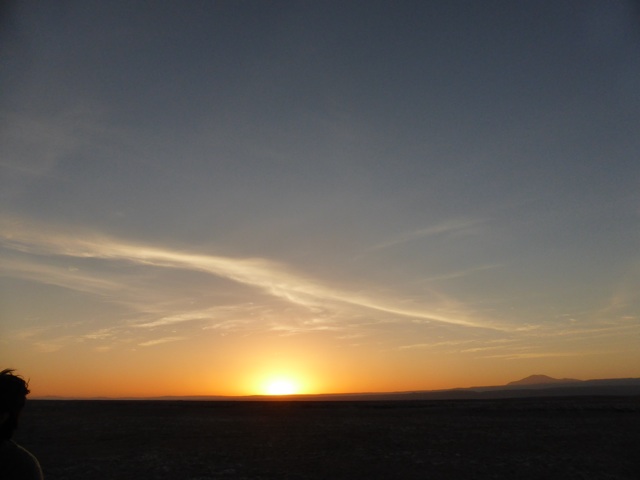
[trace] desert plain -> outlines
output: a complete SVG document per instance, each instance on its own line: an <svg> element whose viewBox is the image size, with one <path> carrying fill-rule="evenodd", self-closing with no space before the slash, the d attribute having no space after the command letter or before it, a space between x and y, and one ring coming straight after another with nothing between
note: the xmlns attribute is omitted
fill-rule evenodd
<svg viewBox="0 0 640 480"><path fill-rule="evenodd" d="M191 480L222 479L627 479L640 479L640 397L582 397L463 400L383 401L297 401L290 399L271 401L29 400L14 439L38 456L47 480L91 479L96 480L170 479Z"/></svg>

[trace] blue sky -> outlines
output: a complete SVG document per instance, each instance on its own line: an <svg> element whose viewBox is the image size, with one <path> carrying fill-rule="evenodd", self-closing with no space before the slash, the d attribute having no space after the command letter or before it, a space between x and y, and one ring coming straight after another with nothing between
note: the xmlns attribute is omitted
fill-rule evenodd
<svg viewBox="0 0 640 480"><path fill-rule="evenodd" d="M204 376L202 365L236 365L228 374L238 380L251 375L252 365L272 362L306 379L310 390L411 389L506 381L532 373L580 377L637 376L639 334L640 94L640 8L635 1L324 2L65 2L61 4L11 3L3 7L0 112L0 253L3 266L0 281L0 359L44 381L54 368L72 368L71 359L86 358L78 378L113 362L161 368L172 359ZM249 392L254 386L213 376L211 393ZM97 372L91 392L111 391ZM372 365L380 374L357 383ZM60 390L52 381L45 393Z"/></svg>

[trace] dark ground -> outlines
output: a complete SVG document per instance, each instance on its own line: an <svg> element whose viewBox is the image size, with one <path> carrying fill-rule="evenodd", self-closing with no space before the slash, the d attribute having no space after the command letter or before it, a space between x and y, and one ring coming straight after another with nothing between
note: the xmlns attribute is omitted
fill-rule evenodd
<svg viewBox="0 0 640 480"><path fill-rule="evenodd" d="M471 479L640 479L640 397L404 401L396 402L212 402L170 401L29 401L15 439L39 458L47 480L74 479L110 480L153 479Z"/></svg>

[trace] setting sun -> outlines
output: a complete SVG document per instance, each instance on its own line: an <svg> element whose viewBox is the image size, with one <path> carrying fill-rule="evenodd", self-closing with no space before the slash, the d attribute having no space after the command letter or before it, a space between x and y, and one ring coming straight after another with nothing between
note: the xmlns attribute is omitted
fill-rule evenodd
<svg viewBox="0 0 640 480"><path fill-rule="evenodd" d="M267 385L266 392L269 395L289 395L297 393L299 389L295 383L289 380L284 379L280 379L271 382Z"/></svg>

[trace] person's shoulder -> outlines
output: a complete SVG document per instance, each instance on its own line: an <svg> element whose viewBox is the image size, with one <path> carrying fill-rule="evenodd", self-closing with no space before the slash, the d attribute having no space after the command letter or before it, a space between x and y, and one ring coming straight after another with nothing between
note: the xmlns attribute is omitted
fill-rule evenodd
<svg viewBox="0 0 640 480"><path fill-rule="evenodd" d="M0 477L9 479L16 478L34 480L40 480L43 478L40 465L36 457L27 450L11 440L0 441L0 457L3 471L0 473ZM4 471L6 467L7 471Z"/></svg>

